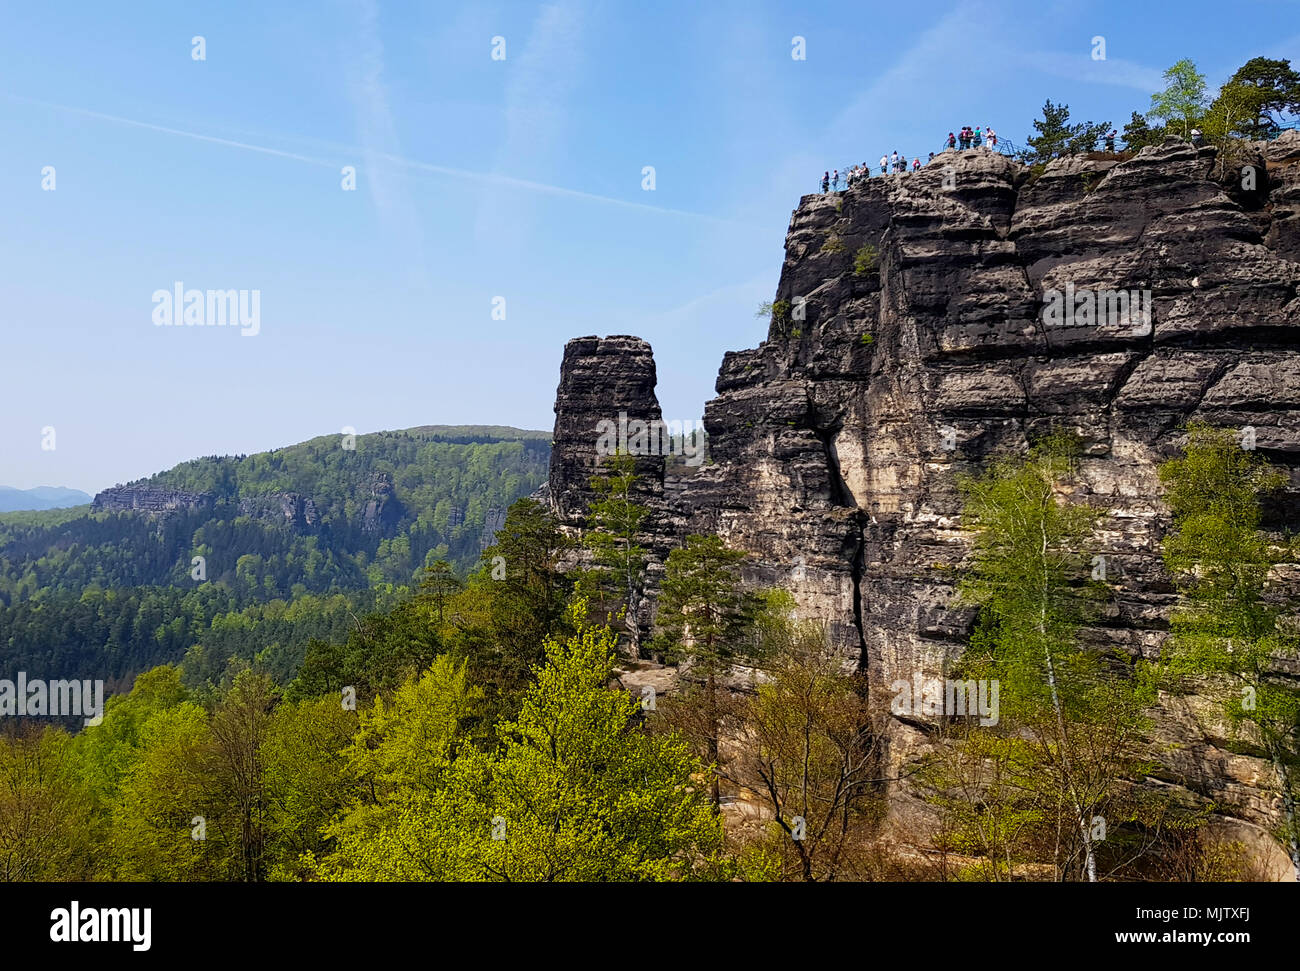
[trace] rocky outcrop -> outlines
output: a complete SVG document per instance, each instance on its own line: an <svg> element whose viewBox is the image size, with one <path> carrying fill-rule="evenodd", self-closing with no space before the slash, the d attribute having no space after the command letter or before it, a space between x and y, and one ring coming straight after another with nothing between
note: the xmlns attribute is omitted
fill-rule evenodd
<svg viewBox="0 0 1300 971"><path fill-rule="evenodd" d="M1178 450L1184 425L1193 417L1247 431L1265 457L1291 474L1291 492L1271 513L1270 529L1300 529L1300 228L1295 219L1300 151L1260 150L1250 157L1263 165L1253 189L1211 151L1171 140L1123 160L1100 155L1059 159L1035 179L1025 167L985 149L943 153L918 174L869 180L845 192L806 196L792 215L768 338L757 348L726 354L705 416L711 461L688 479L647 469L654 508L649 539L657 562L689 531L712 531L752 554L746 579L788 588L803 615L822 618L845 661L867 672L895 770L902 770L926 745L926 724L888 715L889 684L897 679L942 676L963 651L974 616L954 603L953 579L969 551L969 536L959 528L959 477L981 471L992 452L1023 449L1031 437L1053 425L1076 432L1086 443L1077 498L1111 511L1092 553L1106 558L1111 602L1089 637L1149 657L1165 638L1173 591L1158 554L1167 519L1155 467ZM633 337L570 341L562 365L550 483L552 506L569 525L580 526L598 421L625 411L658 415L650 347ZM1159 726L1170 750L1161 776L1252 824L1270 825L1277 815L1264 765L1248 755L1230 754L1220 725L1193 704L1169 700ZM1114 310L1121 290L1139 303L1149 294L1149 316L1043 320L1054 293L1108 292ZM899 814L917 807L902 785L892 794Z"/></svg>
<svg viewBox="0 0 1300 971"><path fill-rule="evenodd" d="M655 394L657 375L650 345L638 337L613 336L602 339L593 336L573 339L565 347L555 407L555 421L548 487L550 500L563 521L579 524L595 494L590 483L604 456L610 454L609 444L619 449L620 428L623 442L622 451L627 451L627 429L633 421L648 425L661 421L661 410ZM635 457L638 483L644 501L654 503L662 494L664 464L660 448Z"/></svg>
<svg viewBox="0 0 1300 971"><path fill-rule="evenodd" d="M388 472L376 472L372 475L368 490L368 497L362 509L362 529L367 532L386 532L395 528L405 514L405 508L396 495L391 476Z"/></svg>
<svg viewBox="0 0 1300 971"><path fill-rule="evenodd" d="M164 514L183 510L211 508L215 498L209 493L195 493L151 487L118 486L104 490L96 495L92 504L92 511L117 512L139 511L155 514Z"/></svg>
<svg viewBox="0 0 1300 971"><path fill-rule="evenodd" d="M265 495L249 497L239 500L237 508L239 515L267 520L288 525L300 531L318 525L320 521L320 515L313 499L294 493L273 493Z"/></svg>
<svg viewBox="0 0 1300 971"><path fill-rule="evenodd" d="M486 510L484 518L484 526L480 536L479 547L481 551L494 543L498 532L503 528L506 520L507 510L497 507L493 507Z"/></svg>

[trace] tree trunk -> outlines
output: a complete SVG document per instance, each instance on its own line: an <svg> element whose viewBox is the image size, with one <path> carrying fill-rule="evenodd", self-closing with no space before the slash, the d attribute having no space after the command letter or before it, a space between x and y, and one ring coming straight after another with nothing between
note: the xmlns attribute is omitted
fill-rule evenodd
<svg viewBox="0 0 1300 971"><path fill-rule="evenodd" d="M713 767L712 771L711 792L712 804L716 811L720 806L720 793L718 765L719 736L716 701L716 686L715 673L712 665L710 665L707 678L708 743L707 750L709 760Z"/></svg>

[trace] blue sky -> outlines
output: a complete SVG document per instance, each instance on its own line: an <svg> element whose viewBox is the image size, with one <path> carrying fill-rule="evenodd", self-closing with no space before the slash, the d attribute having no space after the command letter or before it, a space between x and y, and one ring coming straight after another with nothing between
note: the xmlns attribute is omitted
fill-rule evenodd
<svg viewBox="0 0 1300 971"><path fill-rule="evenodd" d="M922 157L962 122L990 126L1019 143L1046 98L1070 104L1074 119L1122 122L1146 106L1166 66L1191 56L1215 86L1252 55L1300 59L1300 7L1290 0L1243 0L1237 3L1030 2L868 3L683 2L427 3L168 3L6 4L0 11L0 206L0 483L22 488L51 483L96 491L200 455L261 451L351 426L361 432L439 423L494 423L549 429L563 343L574 335L636 333L655 347L665 419L700 418L725 350L756 346L766 330L753 311L775 291L789 214L823 169L895 150ZM261 290L260 334L244 338L236 328L154 327L152 294L179 281L192 288ZM341 190L342 166L357 167L357 191ZM806 37L806 61L791 59L793 36ZM1096 35L1106 38L1106 61L1090 58ZM42 190L42 167L55 167L55 191ZM506 320L492 320L492 298L505 297ZM192 59L192 37L204 37L206 60ZM643 166L655 167L655 190L643 190ZM505 38L505 60L492 60L494 36ZM41 449L44 427L55 428L55 449Z"/></svg>

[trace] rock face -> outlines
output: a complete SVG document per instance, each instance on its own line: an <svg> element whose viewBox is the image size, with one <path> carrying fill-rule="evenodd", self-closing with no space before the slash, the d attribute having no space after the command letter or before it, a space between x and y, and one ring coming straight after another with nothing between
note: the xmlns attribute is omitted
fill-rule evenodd
<svg viewBox="0 0 1300 971"><path fill-rule="evenodd" d="M1174 139L1125 160L1099 155L1058 159L1037 178L1012 160L982 149L944 153L916 175L872 179L845 192L805 196L791 219L768 338L758 348L726 354L705 416L711 462L688 479L650 473L652 547L657 561L689 531L711 531L752 554L746 580L790 589L802 615L822 618L847 662L867 672L895 770L914 758L925 743L925 726L889 716L890 682L942 675L963 652L974 614L954 605L953 571L969 553L969 537L959 529L959 475L979 472L994 451L1021 448L1053 424L1081 435L1085 444L1079 499L1109 509L1094 555L1105 556L1112 595L1104 619L1087 636L1150 656L1166 635L1173 592L1158 549L1167 522L1156 465L1178 451L1182 427L1192 418L1250 431L1262 455L1291 474L1291 491L1271 515L1270 528L1300 529L1300 223L1300 147L1257 152L1257 183L1246 190L1239 167ZM553 508L570 526L579 526L597 421L625 411L658 415L650 348L633 337L570 341L562 365L550 483ZM1192 704L1170 700L1159 730L1172 744L1162 777L1252 823L1268 825L1277 817L1265 765L1227 751L1220 727ZM1149 292L1149 314L1043 322L1053 292L1095 291L1117 311L1122 290L1139 306ZM899 786L894 809L918 808Z"/></svg>
<svg viewBox="0 0 1300 971"><path fill-rule="evenodd" d="M375 472L372 476L368 491L369 496L362 510L362 529L367 532L385 532L392 529L401 519L405 512L403 505L396 497L391 475L386 472Z"/></svg>
<svg viewBox="0 0 1300 971"><path fill-rule="evenodd" d="M274 493L241 499L237 507L239 515L261 518L285 523L299 530L318 525L321 520L314 499L294 493Z"/></svg>
<svg viewBox="0 0 1300 971"><path fill-rule="evenodd" d="M97 494L92 503L92 511L123 512L136 510L151 513L168 513L186 509L197 509L211 507L215 498L207 493L193 493L149 487L118 486L107 489Z"/></svg>
<svg viewBox="0 0 1300 971"><path fill-rule="evenodd" d="M602 457L597 452L608 447L611 427L617 448L620 423L625 429L633 422L651 423L661 421L662 414L655 393L657 375L650 345L638 337L613 336L602 339L593 336L570 340L565 348L555 408L555 422L548 485L550 501L564 522L579 524L594 494L590 482ZM662 495L664 464L659 454L636 456L636 469L643 500L654 504Z"/></svg>

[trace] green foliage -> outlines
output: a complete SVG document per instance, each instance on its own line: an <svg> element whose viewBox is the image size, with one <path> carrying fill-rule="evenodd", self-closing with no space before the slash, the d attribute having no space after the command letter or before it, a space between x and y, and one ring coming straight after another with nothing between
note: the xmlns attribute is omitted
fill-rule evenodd
<svg viewBox="0 0 1300 971"><path fill-rule="evenodd" d="M1152 678L1123 652L1104 652L1081 643L1080 627L1095 615L1102 582L1089 580L1086 549L1101 518L1097 510L1064 500L1065 483L1072 476L1078 450L1077 440L1057 432L1034 444L1027 457L997 460L983 477L963 481L966 523L975 533L971 566L959 587L962 600L982 608L960 676L996 680L1000 686L1000 720L1030 740L1030 758L1020 760L1014 783L1026 791L1039 793L1029 806L1053 806L1061 836L1055 860L1058 872L1086 872L1088 879L1097 879L1096 854L1089 832L1093 815L1112 813L1120 778L1145 771L1141 745L1145 708L1155 700Z"/></svg>
<svg viewBox="0 0 1300 971"><path fill-rule="evenodd" d="M574 582L561 571L561 565L574 548L574 541L561 531L550 511L534 500L521 499L511 507L494 544L483 550L481 570L471 578L463 594L457 598L450 649L456 657L469 660L474 677L484 684L495 711L511 711L534 666L541 661L546 639L568 633L566 603Z"/></svg>
<svg viewBox="0 0 1300 971"><path fill-rule="evenodd" d="M878 269L878 254L876 248L869 244L865 244L857 250L854 260L854 274L858 276L864 276Z"/></svg>
<svg viewBox="0 0 1300 971"><path fill-rule="evenodd" d="M320 874L328 879L595 881L684 879L705 869L721 846L721 825L690 781L699 766L671 736L650 736L632 724L638 705L626 694L608 689L615 639L609 628L586 626L586 605L579 600L570 610L568 624L576 632L563 640L547 641L544 664L525 694L518 719L498 726L499 754L468 750L434 759L439 774L427 780L399 777L388 811L367 814L338 829L339 851L318 865ZM410 760L395 762L400 776Z"/></svg>
<svg viewBox="0 0 1300 971"><path fill-rule="evenodd" d="M134 672L147 670L161 660L184 661L186 677L191 684L220 680L231 657L260 658L267 671L284 681L293 676L311 640L344 641L355 624L355 615L374 609L385 609L399 599L395 591L380 589L328 596L301 594L290 603L280 599L239 608L237 599L222 588L204 585L193 589L148 587L111 591L91 587L79 596L59 593L0 609L0 642L9 646L0 668L6 678L21 670L54 678L73 671L80 677L103 677L110 691L126 688Z"/></svg>
<svg viewBox="0 0 1300 971"><path fill-rule="evenodd" d="M669 553L661 588L658 611L656 646L675 661L685 661L716 672L728 665L752 659L759 648L752 636L763 606L762 597L741 587L740 567L747 557L745 552L727 548L719 537L712 535L690 535L684 546Z"/></svg>
<svg viewBox="0 0 1300 971"><path fill-rule="evenodd" d="M1189 138L1191 128L1196 127L1203 117L1206 106L1206 89L1205 76L1196 70L1195 63L1189 59L1181 59L1164 72L1165 88L1151 96L1151 106L1146 117L1161 122L1169 131Z"/></svg>
<svg viewBox="0 0 1300 971"><path fill-rule="evenodd" d="M767 843L767 853L780 864L771 879L797 879L809 882L868 877L858 853L881 809L873 798L878 766L863 678L844 673L842 660L828 653L825 627L811 622L796 622L778 611L761 626L767 677L753 697L741 703L739 730L749 741L734 773L770 809L777 831ZM796 817L805 822L800 839L793 838Z"/></svg>
<svg viewBox="0 0 1300 971"><path fill-rule="evenodd" d="M1300 114L1300 74L1291 68L1289 60L1255 57L1239 68L1221 89L1209 112L1216 120L1223 119L1226 134L1257 140L1274 137L1287 114L1294 116Z"/></svg>
<svg viewBox="0 0 1300 971"><path fill-rule="evenodd" d="M654 646L675 662L686 662L693 678L704 678L704 691L699 697L703 723L696 735L707 763L716 769L719 760L720 730L717 679L730 665L756 662L762 655L764 643L758 635L773 608L785 605L741 586L740 566L748 555L742 551L729 549L717 535L690 535L683 547L671 551L667 560L659 598ZM715 806L720 803L719 781L715 773L712 780L712 796Z"/></svg>
<svg viewBox="0 0 1300 971"><path fill-rule="evenodd" d="M335 694L283 704L274 709L258 756L265 774L268 880L302 880L309 875L300 862L305 855L327 852L331 845L324 834L329 823L346 809L359 784L348 772L347 751L357 733L358 715L342 706L339 694Z"/></svg>
<svg viewBox="0 0 1300 971"><path fill-rule="evenodd" d="M1038 134L1027 139L1028 147L1020 151L1019 158L1026 166L1042 165L1060 156L1088 152L1094 149L1097 142L1110 128L1110 122L1069 124L1069 105L1054 105L1049 99L1044 104L1042 120L1032 122Z"/></svg>
<svg viewBox="0 0 1300 971"><path fill-rule="evenodd" d="M820 253L832 255L843 253L846 247L841 237L837 234L831 232L828 236L820 249Z"/></svg>
<svg viewBox="0 0 1300 971"><path fill-rule="evenodd" d="M1231 724L1245 730L1274 767L1286 817L1284 834L1300 880L1300 832L1295 805L1297 773L1300 769L1300 692L1280 671L1300 658L1300 642L1293 628L1281 622L1287 606L1272 596L1271 568L1293 557L1293 550L1260 529L1260 500L1283 486L1285 478L1240 446L1233 431L1196 423L1190 426L1184 456L1168 461L1159 469L1175 526L1164 542L1165 564L1178 583L1181 603L1171 618L1171 632L1164 661L1176 683L1210 678Z"/></svg>
<svg viewBox="0 0 1300 971"><path fill-rule="evenodd" d="M1131 119L1124 127L1120 135L1127 151L1136 151L1144 147L1160 144L1165 136L1165 130L1162 125L1154 128L1150 127L1145 117L1134 110L1131 114Z"/></svg>
<svg viewBox="0 0 1300 971"><path fill-rule="evenodd" d="M755 317L769 320L772 327L778 332L784 331L788 326L791 306L789 302L784 300L778 300L774 302L765 302L760 304L756 312Z"/></svg>
<svg viewBox="0 0 1300 971"><path fill-rule="evenodd" d="M215 782L203 771L214 746L205 709L191 701L184 701L152 713L140 728L137 751L108 809L110 835L106 845L112 880L166 881L238 879L236 826ZM196 817L202 822L204 839L194 839Z"/></svg>
<svg viewBox="0 0 1300 971"><path fill-rule="evenodd" d="M1285 115L1300 113L1300 74L1291 69L1289 61L1255 57L1238 69L1221 88L1206 112L1203 123L1206 138L1219 142L1235 138L1258 140L1276 137Z"/></svg>
<svg viewBox="0 0 1300 971"><path fill-rule="evenodd" d="M546 478L550 450L544 433L491 429L510 438L453 427L358 435L354 451L340 447L340 436L325 436L292 447L253 455L195 460L131 485L209 494L213 505L174 512L157 519L138 512L90 514L86 508L0 516L0 603L8 605L57 592L80 594L85 590L153 586L195 587L191 561L196 554L206 556L207 583L229 591L240 605L307 593L326 594L412 582L429 563L443 558L462 571L476 563L490 515L536 489ZM276 495L289 492L312 499L320 519L315 523L286 521ZM377 475L391 477L394 496L367 517Z"/></svg>
<svg viewBox="0 0 1300 971"><path fill-rule="evenodd" d="M94 877L98 844L104 837L103 827L92 814L93 794L79 775L79 764L71 738L61 729L48 728L0 737L0 882L82 880Z"/></svg>
<svg viewBox="0 0 1300 971"><path fill-rule="evenodd" d="M618 604L618 608L604 610L607 622L612 623L621 616L626 632L628 652L635 659L640 653L640 629L637 612L646 564L646 548L637 541L649 507L637 501L636 460L631 455L617 454L604 461L604 474L593 477L591 483L597 497L588 508L589 528L584 534L583 543L591 554L594 566L589 575L605 603Z"/></svg>

